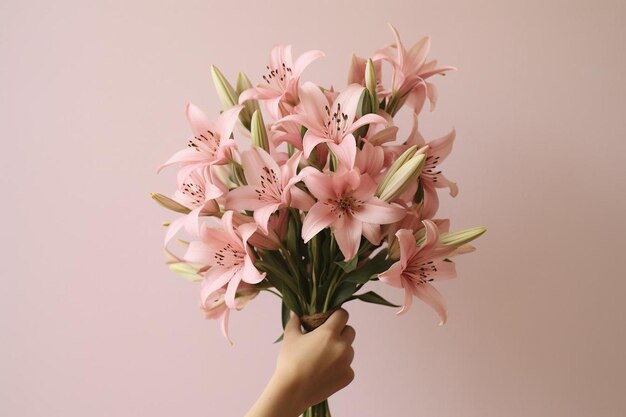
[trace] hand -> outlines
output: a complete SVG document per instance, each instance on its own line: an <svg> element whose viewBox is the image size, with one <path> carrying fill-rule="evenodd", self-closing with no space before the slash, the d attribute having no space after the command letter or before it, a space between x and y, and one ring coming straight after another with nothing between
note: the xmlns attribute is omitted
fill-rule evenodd
<svg viewBox="0 0 626 417"><path fill-rule="evenodd" d="M323 325L310 333L302 334L300 320L293 314L285 329L284 342L278 357L275 378L290 386L296 396L301 398L303 410L322 401L349 384L354 378L354 372L350 366L354 356L354 351L351 345L355 338L355 330L350 326L346 325L349 316L346 310L340 309L331 315Z"/></svg>
<svg viewBox="0 0 626 417"><path fill-rule="evenodd" d="M277 361L276 370L265 391L247 415L248 417L297 416L309 407L322 401L349 384L355 378L351 365L354 355L352 344L355 338L355 330L346 324L349 316L346 310L340 309L331 315L323 325L311 332L302 334L300 320L293 314L285 329L283 343Z"/></svg>

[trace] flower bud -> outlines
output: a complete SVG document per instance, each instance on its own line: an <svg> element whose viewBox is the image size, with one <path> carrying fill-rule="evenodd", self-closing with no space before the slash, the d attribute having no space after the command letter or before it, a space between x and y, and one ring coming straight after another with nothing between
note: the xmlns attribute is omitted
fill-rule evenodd
<svg viewBox="0 0 626 417"><path fill-rule="evenodd" d="M392 201L402 194L408 187L416 181L420 173L426 159L426 156L422 154L416 154L403 164L397 170L390 178L385 187L382 188L379 197L383 201L388 202Z"/></svg>
<svg viewBox="0 0 626 417"><path fill-rule="evenodd" d="M365 81L368 94L372 107L374 114L378 108L379 104L378 99L376 88L377 84L376 73L374 65L371 58L367 60L365 71Z"/></svg>
<svg viewBox="0 0 626 417"><path fill-rule="evenodd" d="M418 147L414 145L401 154L388 169L383 179L379 185L375 194L379 197L383 189L387 187L388 183L392 177L402 165L414 155Z"/></svg>
<svg viewBox="0 0 626 417"><path fill-rule="evenodd" d="M162 206L170 210L180 213L184 214L188 214L191 210L183 205L170 198L158 193L151 193L151 197L158 203Z"/></svg>
<svg viewBox="0 0 626 417"><path fill-rule="evenodd" d="M269 142L266 128L260 110L256 110L252 116L250 127L251 137L253 145L263 149L269 153Z"/></svg>
<svg viewBox="0 0 626 417"><path fill-rule="evenodd" d="M236 92L231 85L226 79L216 66L212 65L211 68L211 72L213 80L217 93L222 104L223 109L226 110L238 104L238 96Z"/></svg>
<svg viewBox="0 0 626 417"><path fill-rule="evenodd" d="M486 232L486 227L474 227L462 231L451 233L442 234L439 239L441 243L451 246L461 246L472 241L480 236Z"/></svg>
<svg viewBox="0 0 626 417"><path fill-rule="evenodd" d="M250 99L252 100L247 100L243 103L244 107L239 115L239 118L243 125L250 131L252 116L255 111L259 111L260 109L258 101ZM237 77L236 88L237 100L242 92L253 87L250 81L247 77L243 72L239 72Z"/></svg>

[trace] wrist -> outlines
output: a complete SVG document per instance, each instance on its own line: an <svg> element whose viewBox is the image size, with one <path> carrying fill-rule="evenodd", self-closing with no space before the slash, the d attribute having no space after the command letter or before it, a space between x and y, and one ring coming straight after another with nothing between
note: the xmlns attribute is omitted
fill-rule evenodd
<svg viewBox="0 0 626 417"><path fill-rule="evenodd" d="M300 416L309 406L306 397L306 393L300 380L294 376L284 372L276 371L268 384L267 389L268 395L270 395L278 401L280 401L290 413L289 415Z"/></svg>

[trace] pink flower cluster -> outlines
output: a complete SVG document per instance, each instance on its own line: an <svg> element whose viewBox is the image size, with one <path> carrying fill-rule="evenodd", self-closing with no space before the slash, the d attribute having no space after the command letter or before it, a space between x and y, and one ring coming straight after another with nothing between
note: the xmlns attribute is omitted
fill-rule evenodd
<svg viewBox="0 0 626 417"><path fill-rule="evenodd" d="M427 142L418 131L418 117L427 100L432 112L438 99L432 76L454 70L427 58L431 41L426 36L407 51L394 27L395 43L374 53L371 59L353 57L346 87L339 91L299 80L307 66L325 54L312 50L293 60L290 46L274 46L262 81L253 87L241 73L235 88L214 67L213 76L225 110L213 122L196 105L188 104L185 113L193 134L185 145L158 169L178 164L177 189L172 198L157 194L154 199L181 215L168 224L165 246L183 230L188 236L185 253L179 258L167 249L169 267L186 277L201 282L201 305L209 319L221 318L226 338L229 312L240 309L262 289L295 299L302 314L328 309L337 298L332 293L349 281L367 262L384 251L384 270L365 277L365 281L378 278L389 285L404 289L404 304L399 313L409 310L414 295L430 305L445 323L446 311L443 299L431 282L455 276L454 264L449 257L473 249L466 244L485 231L481 228L450 234L448 220L434 219L439 205L438 188L447 188L451 196L457 195L457 185L444 176L439 165L450 155L456 131ZM413 126L407 137L399 137L394 117L405 105L413 115ZM391 85L384 86L382 80L383 63L391 69ZM329 252L323 252L314 239L324 233ZM289 268L276 264L280 258ZM303 291L302 281L309 287ZM364 281L353 288L359 290Z"/></svg>

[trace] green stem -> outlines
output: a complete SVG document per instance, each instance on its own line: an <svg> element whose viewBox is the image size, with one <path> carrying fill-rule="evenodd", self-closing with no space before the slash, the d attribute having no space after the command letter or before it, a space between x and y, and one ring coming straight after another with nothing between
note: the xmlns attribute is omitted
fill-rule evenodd
<svg viewBox="0 0 626 417"><path fill-rule="evenodd" d="M303 415L303 417L331 417L331 415L329 407L328 400L325 400L320 403L315 405L307 409Z"/></svg>

